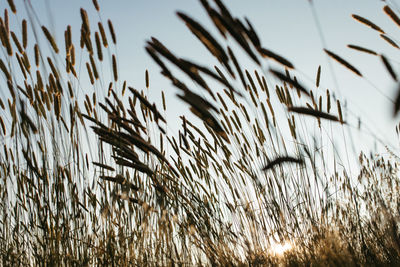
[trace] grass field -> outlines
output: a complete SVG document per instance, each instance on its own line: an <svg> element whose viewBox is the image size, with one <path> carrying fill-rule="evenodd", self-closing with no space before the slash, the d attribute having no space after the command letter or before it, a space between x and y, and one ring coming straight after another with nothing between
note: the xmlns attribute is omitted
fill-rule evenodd
<svg viewBox="0 0 400 267"><path fill-rule="evenodd" d="M89 21L87 10L80 9L81 27L77 33L69 26L56 38L49 26L41 25L31 17L21 18L13 0L9 0L0 22L1 56L0 128L3 147L0 152L0 255L3 266L400 266L400 239L399 224L400 198L399 159L394 149L383 140L376 140L387 152L381 155L367 151L358 151L357 174L353 169L350 157L353 141L348 131L358 131L350 105L344 105L333 89L325 89L320 84L325 67L317 67L313 84L306 83L290 59L264 46L249 18L239 18L230 12L227 0L199 0L215 29L211 31L189 14L177 13L191 35L216 59L216 65L201 65L201 55L183 58L155 37L149 37L145 45L146 52L158 67L167 84L172 84L185 109L177 119L168 117L168 102L163 91L152 86L151 73L144 69L145 89L129 84L120 73L117 53L118 31L110 20ZM398 76L392 60L378 52L356 45L350 45L349 49L375 56L396 83ZM337 53L326 48L324 52L332 63L367 81L360 69ZM353 14L354 21L368 27L387 43L398 48L396 40L367 18ZM392 6L385 5L381 13L400 27L399 11ZM395 115L400 108L400 98L383 94L390 102ZM150 90L160 91L161 103L156 103L148 97ZM101 13L101 7L93 0L93 9ZM246 63L239 60L245 55Z"/></svg>

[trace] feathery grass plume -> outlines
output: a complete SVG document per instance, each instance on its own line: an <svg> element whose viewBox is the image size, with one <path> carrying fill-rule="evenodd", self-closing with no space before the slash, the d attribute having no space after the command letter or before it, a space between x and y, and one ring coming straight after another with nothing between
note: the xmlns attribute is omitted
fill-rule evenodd
<svg viewBox="0 0 400 267"><path fill-rule="evenodd" d="M254 47L258 48L261 47L261 43L260 39L253 26L249 20L249 19L245 17L246 25L247 23L248 28L244 27L244 29L248 37L251 41L253 43Z"/></svg>
<svg viewBox="0 0 400 267"><path fill-rule="evenodd" d="M76 65L75 64L75 48L73 44L72 44L70 48L70 58L72 66ZM73 71L73 68L72 69Z"/></svg>
<svg viewBox="0 0 400 267"><path fill-rule="evenodd" d="M367 19L358 15L354 14L352 14L353 19L354 19L363 24L368 26L373 29L383 34L385 33L381 28L374 23Z"/></svg>
<svg viewBox="0 0 400 267"><path fill-rule="evenodd" d="M82 21L82 27L84 30L86 35L90 35L90 25L87 13L85 9L81 8L80 11L80 13Z"/></svg>
<svg viewBox="0 0 400 267"><path fill-rule="evenodd" d="M310 96L310 94L307 89L300 84L297 80L292 79L285 74L281 72L277 71L279 70L270 69L269 71L275 76L279 79L291 85L301 92L308 96Z"/></svg>
<svg viewBox="0 0 400 267"><path fill-rule="evenodd" d="M337 106L339 117L339 121L342 123L340 124L344 124L342 112L341 105L339 100L337 100Z"/></svg>
<svg viewBox="0 0 400 267"><path fill-rule="evenodd" d="M17 37L13 31L10 32L15 45L16 45L19 52L20 53L22 54L23 53L23 49Z"/></svg>
<svg viewBox="0 0 400 267"><path fill-rule="evenodd" d="M179 17L184 21L186 25L190 30L203 44L220 62L229 67L228 61L229 59L224 49L211 34L202 26L197 22L188 16L181 12L177 12L178 17Z"/></svg>
<svg viewBox="0 0 400 267"><path fill-rule="evenodd" d="M176 95L181 99L187 103L191 106L190 110L197 116L204 121L206 125L207 125L217 133L221 137L228 143L231 143L227 135L219 123L215 118L209 111L209 108L213 110L217 113L219 113L218 109L213 105L205 99L198 95L188 90L184 92L184 95Z"/></svg>
<svg viewBox="0 0 400 267"><path fill-rule="evenodd" d="M101 163L97 162L93 162L92 161L93 165L100 167L100 168L108 170L114 172L115 170L114 168L108 165Z"/></svg>
<svg viewBox="0 0 400 267"><path fill-rule="evenodd" d="M394 11L387 5L385 5L383 9L384 12L399 26L400 26L400 19Z"/></svg>
<svg viewBox="0 0 400 267"><path fill-rule="evenodd" d="M266 171L274 167L275 166L280 165L284 163L289 163L304 164L304 163L303 159L299 158L295 158L290 156L282 156L278 157L273 160L269 161L269 162L266 166L261 169L264 171Z"/></svg>
<svg viewBox="0 0 400 267"><path fill-rule="evenodd" d="M97 54L99 61L102 61L103 60L103 56L101 44L100 37L99 33L96 30L95 35L95 40L96 44Z"/></svg>
<svg viewBox="0 0 400 267"><path fill-rule="evenodd" d="M24 103L22 102L21 101L22 110L21 108L20 114L22 123L26 123L34 134L38 133L38 129L34 123L33 122L31 118L27 115L24 107Z"/></svg>
<svg viewBox="0 0 400 267"><path fill-rule="evenodd" d="M22 56L23 61L22 59L22 61L27 72L30 73L30 62L28 57L26 53L25 52Z"/></svg>
<svg viewBox="0 0 400 267"><path fill-rule="evenodd" d="M249 92L251 92L251 90L256 93L257 93L257 89L256 87L253 79L248 71L249 70L245 70L246 75L248 80L250 83L251 87L247 86L248 89L249 87Z"/></svg>
<svg viewBox="0 0 400 267"><path fill-rule="evenodd" d="M321 69L321 68L320 64L317 71L316 82L316 87L318 88L320 84Z"/></svg>
<svg viewBox="0 0 400 267"><path fill-rule="evenodd" d="M119 184L123 185L127 186L126 185L130 187L130 189L137 191L140 188L126 180L122 175L118 174L115 176L105 176L103 175L99 176L99 178L104 180Z"/></svg>
<svg viewBox="0 0 400 267"><path fill-rule="evenodd" d="M103 26L101 22L98 22L98 26L101 37L102 39L103 45L106 49L108 47L108 43L105 31Z"/></svg>
<svg viewBox="0 0 400 267"><path fill-rule="evenodd" d="M3 132L3 136L7 135L6 134L6 127L4 123L3 119L0 115L0 124Z"/></svg>
<svg viewBox="0 0 400 267"><path fill-rule="evenodd" d="M53 63L50 57L47 57L47 60L51 70L55 78L58 80L59 78L58 70L57 69Z"/></svg>
<svg viewBox="0 0 400 267"><path fill-rule="evenodd" d="M25 79L27 79L27 76L24 65L20 56L18 54L16 57L21 70L23 74Z"/></svg>
<svg viewBox="0 0 400 267"><path fill-rule="evenodd" d="M219 113L218 109L211 103L210 102L199 95L188 90L185 90L183 96L179 95L177 96L189 104L194 107L198 110L207 110L211 109L215 111L217 113Z"/></svg>
<svg viewBox="0 0 400 267"><path fill-rule="evenodd" d="M226 30L224 26L223 27L222 19L221 15L213 8L210 6L207 0L200 0L200 2L205 10L206 10L210 18L214 24L221 35L226 39Z"/></svg>
<svg viewBox="0 0 400 267"><path fill-rule="evenodd" d="M86 48L90 55L92 55L94 53L92 44L91 40L90 35L84 28L83 26L81 29L81 48L87 47Z"/></svg>
<svg viewBox="0 0 400 267"><path fill-rule="evenodd" d="M238 61L237 60L233 52L229 46L228 47L228 53L233 62L240 79L244 88L247 88L247 84L244 77L243 73Z"/></svg>
<svg viewBox="0 0 400 267"><path fill-rule="evenodd" d="M91 63L91 68L93 72L94 77L97 81L100 77L96 66L96 64L92 55L89 55L90 65Z"/></svg>
<svg viewBox="0 0 400 267"><path fill-rule="evenodd" d="M92 0L92 2L97 12L98 11L99 13L100 9L99 5L97 1L97 0Z"/></svg>
<svg viewBox="0 0 400 267"><path fill-rule="evenodd" d="M396 81L397 81L397 76L395 72L387 58L382 54L380 56L383 63L385 67L389 73L392 78Z"/></svg>
<svg viewBox="0 0 400 267"><path fill-rule="evenodd" d="M13 52L11 44L9 35L7 29L7 27L4 22L3 22L0 17L0 35L1 41L4 47L6 48L8 56L12 56Z"/></svg>
<svg viewBox="0 0 400 267"><path fill-rule="evenodd" d="M9 90L11 96L13 100L14 103L16 99L16 95L15 92L14 87L10 80L7 81L7 86Z"/></svg>
<svg viewBox="0 0 400 267"><path fill-rule="evenodd" d="M400 48L395 41L394 41L386 35L384 34L380 34L380 37L390 44L392 46L398 49L400 49Z"/></svg>
<svg viewBox="0 0 400 267"><path fill-rule="evenodd" d="M4 24L6 32L9 37L10 34L10 25L9 20L8 9L4 9Z"/></svg>
<svg viewBox="0 0 400 267"><path fill-rule="evenodd" d="M157 64L161 69L161 74L168 78L169 79L173 82L174 79L172 74L170 71L156 53L157 53L156 50L149 46L146 46L145 49L146 51Z"/></svg>
<svg viewBox="0 0 400 267"><path fill-rule="evenodd" d="M112 66L114 79L115 83L118 79L118 77L117 64L115 55L113 53L112 58Z"/></svg>
<svg viewBox="0 0 400 267"><path fill-rule="evenodd" d="M166 104L165 95L164 91L160 92L162 93L162 100L163 110L166 111Z"/></svg>
<svg viewBox="0 0 400 267"><path fill-rule="evenodd" d="M13 0L7 0L8 3L10 8L15 15L17 11L14 3Z"/></svg>
<svg viewBox="0 0 400 267"><path fill-rule="evenodd" d="M359 70L357 69L348 62L336 54L326 49L323 50L330 56L330 57L334 59L341 64L356 74L361 77L363 77Z"/></svg>
<svg viewBox="0 0 400 267"><path fill-rule="evenodd" d="M88 74L90 79L90 82L93 86L94 82L94 79L92 71L89 63L87 62L86 61L86 66Z"/></svg>
<svg viewBox="0 0 400 267"><path fill-rule="evenodd" d="M331 108L331 102L330 93L329 89L326 90L327 106L327 113L329 113Z"/></svg>
<svg viewBox="0 0 400 267"><path fill-rule="evenodd" d="M283 57L273 52L272 51L265 48L259 48L258 50L260 54L264 57L267 57L272 59L290 69L293 69L294 67L292 63Z"/></svg>
<svg viewBox="0 0 400 267"><path fill-rule="evenodd" d="M157 109L155 105L156 104L150 104L150 102L144 97L135 89L131 87L128 87L128 88L139 101L147 108L151 111L152 111L155 117L156 118L160 119L164 122L166 122L166 121L159 111ZM156 120L157 122L157 119Z"/></svg>
<svg viewBox="0 0 400 267"><path fill-rule="evenodd" d="M347 47L358 51L363 52L374 55L379 55L374 51L369 49L356 45L349 44L348 46L347 44Z"/></svg>
<svg viewBox="0 0 400 267"><path fill-rule="evenodd" d="M152 37L152 40L147 42L149 47L150 47L154 50L149 49L147 50L163 70L163 74L167 76L174 84L176 86L181 89L182 84L178 85L177 83L178 81L169 71L165 66L163 62L155 55L153 51L156 51L175 65L180 69L194 81L198 84L209 93L212 98L215 99L214 94L205 81L199 74L197 70L193 68L194 64L185 60L179 58L174 55L159 41L156 38Z"/></svg>
<svg viewBox="0 0 400 267"><path fill-rule="evenodd" d="M116 37L113 25L111 20L109 20L107 21L109 29L112 39L113 43L116 44ZM104 43L104 40L103 41Z"/></svg>
<svg viewBox="0 0 400 267"><path fill-rule="evenodd" d="M214 0L219 8L219 12L213 9L208 5L207 1L201 1L218 30L222 33L225 38L227 31L237 42L256 64L261 65L257 57L250 48L249 44L243 35L244 33L243 29L243 25L239 19L233 18L229 11L222 2L218 0Z"/></svg>
<svg viewBox="0 0 400 267"><path fill-rule="evenodd" d="M261 91L265 92L264 84L263 83L261 78L260 77L259 72L258 74L257 70L254 70L254 73L255 75L260 88L261 88ZM257 93L257 97L259 97L258 91Z"/></svg>
<svg viewBox="0 0 400 267"><path fill-rule="evenodd" d="M72 26L68 25L67 28L64 33L65 45L66 57L69 57L70 53L70 51L72 44L72 40L71 27Z"/></svg>
<svg viewBox="0 0 400 267"><path fill-rule="evenodd" d="M24 18L22 21L22 41L24 49L26 49L27 45L28 38L27 27L27 22Z"/></svg>
<svg viewBox="0 0 400 267"><path fill-rule="evenodd" d="M145 71L145 84L147 89L149 89L149 76L147 68Z"/></svg>
<svg viewBox="0 0 400 267"><path fill-rule="evenodd" d="M318 110L305 107L298 107L290 106L292 107L288 107L288 111L293 112L300 114L313 116L317 118L328 119L326 120L336 121L340 121L339 120L337 116L332 115ZM341 123L343 121L341 120L340 120Z"/></svg>
<svg viewBox="0 0 400 267"><path fill-rule="evenodd" d="M44 25L40 28L42 28L42 30L46 37L48 41L51 45L53 49L56 52L54 53L58 53L59 51L58 47L53 37L45 26Z"/></svg>
<svg viewBox="0 0 400 267"><path fill-rule="evenodd" d="M11 76L7 68L2 59L0 59L0 68L6 77L9 82L11 80Z"/></svg>
<svg viewBox="0 0 400 267"><path fill-rule="evenodd" d="M219 73L219 77L217 74L206 67L198 65L198 64L188 61L189 60L180 59L181 62L185 65L187 65L187 68L192 69L196 69L199 71L216 80L227 87L230 91L235 92L237 95L242 96L242 94L233 87L224 76L220 71Z"/></svg>

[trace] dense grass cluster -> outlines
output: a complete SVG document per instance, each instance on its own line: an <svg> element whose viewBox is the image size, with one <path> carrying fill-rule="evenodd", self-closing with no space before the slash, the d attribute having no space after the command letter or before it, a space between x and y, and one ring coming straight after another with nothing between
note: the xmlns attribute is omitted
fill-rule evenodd
<svg viewBox="0 0 400 267"><path fill-rule="evenodd" d="M147 97L150 86L149 72L145 72L146 89L139 89L120 78L116 53L117 36L111 21L90 21L86 11L81 9L80 40L74 41L71 25L64 32L65 41L62 45L46 27L30 17L16 26L8 22L18 13L12 0L7 0L9 5L0 21L2 87L0 120L3 148L0 154L0 195L1 199L0 254L2 266L70 265L77 266L267 266L271 265L316 266L400 265L399 211L400 205L398 158L392 152L390 158L359 153L360 172L355 177L346 167L348 160L341 151L346 150L349 140L342 134L348 125L341 102L331 91L320 87L321 67L317 70L315 85L303 85L294 65L286 58L264 47L250 21L235 17L220 0L200 1L220 36L216 37L188 14L176 13L216 60L217 66L203 66L173 53L157 38L150 38L145 49L164 75L177 89L177 96L191 110L178 118L181 124L177 133L168 130L167 102L162 91L162 103L156 105ZM388 59L376 52L356 45L349 45L352 49L379 56L394 80L397 76ZM325 49L327 55L362 78L361 71L332 51ZM380 32L382 38L393 45L398 45L376 25L363 17L353 15L354 19ZM243 68L236 53L245 53L256 68ZM400 25L396 12L386 5L384 10L394 22ZM101 13L98 3L93 0L94 8ZM394 110L400 106L397 99Z"/></svg>

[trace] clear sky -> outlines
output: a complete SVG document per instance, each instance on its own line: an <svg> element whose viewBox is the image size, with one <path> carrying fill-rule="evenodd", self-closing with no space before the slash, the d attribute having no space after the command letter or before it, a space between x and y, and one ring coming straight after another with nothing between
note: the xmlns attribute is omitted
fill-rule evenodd
<svg viewBox="0 0 400 267"><path fill-rule="evenodd" d="M359 69L367 79L359 78L332 60L333 69L330 69L327 56L323 52L323 45L308 0L226 0L225 2L233 14L240 17L245 16L249 18L262 40L264 46L289 59L301 73L306 84L313 85L318 65L322 65L321 88L336 91L341 99L347 99L350 112L362 117L363 121L381 137L397 147L397 141L394 128L396 121L392 116L392 104L377 91L379 90L394 99L396 85L391 79L379 58L346 48L346 44L355 44L383 53L389 57L396 71L399 70L399 50L394 48L381 39L377 33L351 18L353 13L366 17L380 26L396 41L400 31L382 11L385 2L378 0L325 0L313 1L327 47L349 61ZM112 19L116 31L118 42L117 50L121 77L137 88L144 88L144 70L149 69L151 81L150 98L159 99L161 89L166 89L169 105L169 114L175 119L182 111L183 105L174 97L176 90L159 73L159 69L146 53L144 49L145 41L152 36L156 37L172 50L182 56L207 65L216 63L198 41L175 15L175 11L181 10L197 19L212 30L210 21L197 0L99 0L102 20ZM94 24L99 19L91 0L36 0L31 2L43 24L50 25L59 43L63 43L63 31L69 23L78 35L81 21L79 7L85 8ZM395 8L396 1L385 1ZM6 1L2 1L0 5L6 5ZM80 38L76 34L75 43ZM20 6L23 1L16 1ZM368 143L365 149L372 144Z"/></svg>

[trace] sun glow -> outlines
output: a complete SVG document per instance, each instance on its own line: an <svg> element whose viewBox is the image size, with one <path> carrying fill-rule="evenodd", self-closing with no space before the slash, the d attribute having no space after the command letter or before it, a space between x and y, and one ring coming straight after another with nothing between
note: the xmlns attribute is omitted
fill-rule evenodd
<svg viewBox="0 0 400 267"><path fill-rule="evenodd" d="M271 250L272 254L274 254L278 256L283 256L285 252L289 251L289 250L293 249L293 244L289 242L285 242L281 244L279 243L271 244Z"/></svg>

